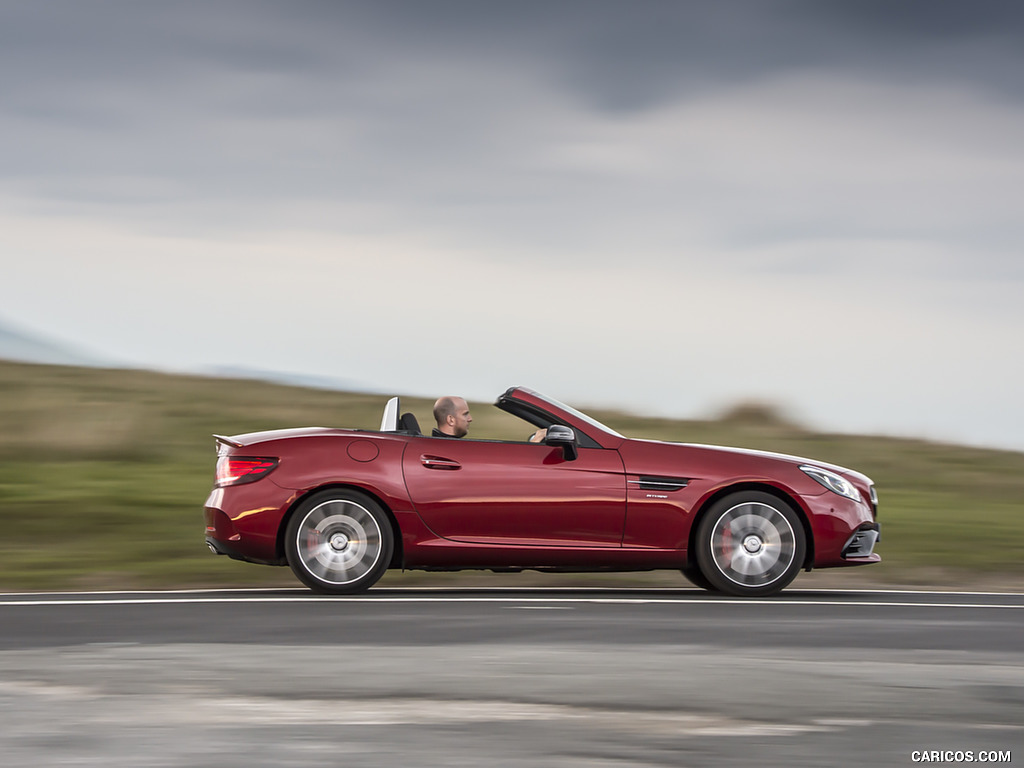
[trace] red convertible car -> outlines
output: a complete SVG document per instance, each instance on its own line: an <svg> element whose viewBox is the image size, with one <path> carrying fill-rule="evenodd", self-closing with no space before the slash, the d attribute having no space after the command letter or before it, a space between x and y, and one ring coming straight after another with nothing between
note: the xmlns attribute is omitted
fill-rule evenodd
<svg viewBox="0 0 1024 768"><path fill-rule="evenodd" d="M675 568L700 587L746 597L779 593L802 570L879 562L873 550L879 535L876 488L865 475L837 466L783 455L719 447L629 439L572 408L524 387L506 390L495 406L548 433L542 442L514 441L423 436L412 414L400 415L398 397L388 401L379 431L324 428L288 429L217 438L217 481L205 505L206 541L212 552L251 562L290 566L299 580L318 592L342 594L366 591L389 568L436 570L488 569L496 571L633 571Z"/></svg>

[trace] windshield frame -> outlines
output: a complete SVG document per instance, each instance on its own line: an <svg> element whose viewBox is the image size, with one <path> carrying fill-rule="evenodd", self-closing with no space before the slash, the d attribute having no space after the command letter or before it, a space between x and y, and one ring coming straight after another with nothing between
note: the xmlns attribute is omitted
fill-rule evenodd
<svg viewBox="0 0 1024 768"><path fill-rule="evenodd" d="M524 406L529 409L540 409L546 411L557 420L560 415L576 422L578 427L589 433L597 432L595 436L600 444L610 441L605 447L613 447L628 438L590 416L557 400L525 387L511 387L494 403L503 410L511 410L508 405ZM517 413L521 418L525 418L524 414Z"/></svg>
<svg viewBox="0 0 1024 768"><path fill-rule="evenodd" d="M584 413L573 407L552 398L537 393L533 393L535 397L544 401L556 408L569 414L591 426L617 438L627 439L625 436L592 417Z"/></svg>

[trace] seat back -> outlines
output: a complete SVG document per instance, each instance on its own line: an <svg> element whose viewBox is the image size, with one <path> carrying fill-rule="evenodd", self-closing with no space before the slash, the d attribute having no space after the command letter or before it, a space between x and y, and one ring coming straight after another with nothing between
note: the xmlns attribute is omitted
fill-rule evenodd
<svg viewBox="0 0 1024 768"><path fill-rule="evenodd" d="M414 435L422 435L416 418L412 413L408 412L401 415L398 424L399 431L409 432Z"/></svg>

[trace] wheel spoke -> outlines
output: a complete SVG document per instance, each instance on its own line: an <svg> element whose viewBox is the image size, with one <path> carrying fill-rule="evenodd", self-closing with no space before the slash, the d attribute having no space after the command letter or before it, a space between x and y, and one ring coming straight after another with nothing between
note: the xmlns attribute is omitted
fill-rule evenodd
<svg viewBox="0 0 1024 768"><path fill-rule="evenodd" d="M350 584L367 574L377 563L383 548L381 531L375 517L359 504L346 500L329 500L319 505L306 514L298 526L296 537L297 550L303 567L316 578L334 585Z"/></svg>
<svg viewBox="0 0 1024 768"><path fill-rule="evenodd" d="M716 522L711 535L711 548L714 564L725 577L737 584L753 587L767 586L780 578L791 567L796 551L796 538L789 520L778 510L768 504L757 502L745 502L726 511Z"/></svg>

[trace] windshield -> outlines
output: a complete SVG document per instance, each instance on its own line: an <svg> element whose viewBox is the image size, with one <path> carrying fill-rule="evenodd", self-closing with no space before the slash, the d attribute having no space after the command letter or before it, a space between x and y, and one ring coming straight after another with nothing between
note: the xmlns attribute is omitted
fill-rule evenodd
<svg viewBox="0 0 1024 768"><path fill-rule="evenodd" d="M589 416L572 407L546 396L531 390L526 390L524 387L523 391L528 391L535 397L548 403L558 409L562 410L587 423L587 424L614 436L619 438L626 439L623 435Z"/></svg>

